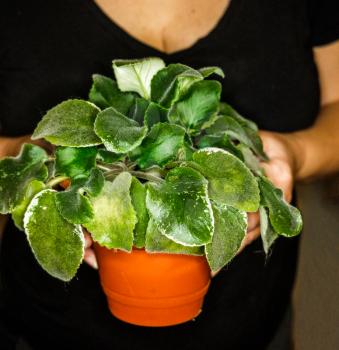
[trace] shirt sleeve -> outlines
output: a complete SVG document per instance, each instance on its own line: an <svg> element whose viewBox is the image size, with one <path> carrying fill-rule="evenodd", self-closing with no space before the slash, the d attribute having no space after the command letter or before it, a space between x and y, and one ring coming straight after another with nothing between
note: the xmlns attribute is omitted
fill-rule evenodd
<svg viewBox="0 0 339 350"><path fill-rule="evenodd" d="M339 40L339 0L310 0L310 8L311 35L312 45L315 46L319 46L328 44L337 40Z"/></svg>

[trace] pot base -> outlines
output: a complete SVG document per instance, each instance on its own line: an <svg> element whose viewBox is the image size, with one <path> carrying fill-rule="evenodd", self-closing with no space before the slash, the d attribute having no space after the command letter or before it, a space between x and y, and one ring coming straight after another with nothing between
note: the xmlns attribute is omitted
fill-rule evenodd
<svg viewBox="0 0 339 350"><path fill-rule="evenodd" d="M104 289L107 299L109 308L112 314L121 321L140 326L155 327L160 327L176 325L192 320L200 314L204 297L208 289L209 285L208 285L198 293L180 298L173 299L169 298L160 299L144 299L132 298L116 294Z"/></svg>
<svg viewBox="0 0 339 350"><path fill-rule="evenodd" d="M103 248L97 244L94 244L98 262L101 285L107 297L108 305L111 312L116 318L135 325L153 327L169 326L186 322L193 319L199 315L210 283L210 270L205 257L199 256L172 254L147 253L141 249L135 249L130 253Z"/></svg>

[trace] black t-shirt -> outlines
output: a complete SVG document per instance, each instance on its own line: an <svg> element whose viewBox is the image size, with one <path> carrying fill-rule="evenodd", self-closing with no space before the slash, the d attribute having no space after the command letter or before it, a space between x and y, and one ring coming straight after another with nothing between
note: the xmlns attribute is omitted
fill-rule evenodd
<svg viewBox="0 0 339 350"><path fill-rule="evenodd" d="M0 29L0 119L2 135L13 136L31 133L45 111L65 99L72 97L86 98L91 84L91 73L99 73L112 76L111 60L115 58L132 58L158 55L168 63L179 62L195 67L218 65L225 71L226 77L223 81L223 99L235 107L241 113L257 122L260 128L284 132L306 128L314 122L319 108L319 86L317 73L312 54L312 46L325 44L339 38L338 8L315 1L300 0L256 1L232 0L227 11L214 30L191 47L173 54L164 54L134 39L107 18L92 0L32 1L11 1L2 2ZM201 314L196 320L179 326L163 328L146 328L129 325L115 319L109 312L100 286L97 272L84 263L71 283L63 283L49 276L36 262L30 250L24 233L18 231L10 221L4 234L1 256L1 329L8 336L23 335L35 349L164 349L241 349L249 345L254 349L263 349L272 337L289 302L294 277L297 251L297 239L278 239L270 257L265 258L260 240L252 244L214 278Z"/></svg>

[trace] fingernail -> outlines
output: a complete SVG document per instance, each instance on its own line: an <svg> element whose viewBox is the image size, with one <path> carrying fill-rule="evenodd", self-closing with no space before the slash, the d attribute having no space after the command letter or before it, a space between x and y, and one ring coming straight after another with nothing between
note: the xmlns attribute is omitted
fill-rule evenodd
<svg viewBox="0 0 339 350"><path fill-rule="evenodd" d="M98 270L98 265L96 257L92 251L86 251L85 254L84 258L85 262L93 268L97 270Z"/></svg>

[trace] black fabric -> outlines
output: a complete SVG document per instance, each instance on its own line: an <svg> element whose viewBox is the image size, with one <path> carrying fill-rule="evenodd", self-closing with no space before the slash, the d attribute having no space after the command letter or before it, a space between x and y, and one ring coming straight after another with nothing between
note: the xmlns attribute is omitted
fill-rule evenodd
<svg viewBox="0 0 339 350"><path fill-rule="evenodd" d="M224 69L226 77L223 81L223 98L242 113L256 121L260 128L284 132L306 128L314 122L319 108L319 87L317 73L312 54L312 45L329 42L339 37L339 30L335 23L336 17L323 11L319 19L308 1L289 0L249 2L242 0L233 0L218 26L206 37L200 40L191 48L169 55L163 54L135 40L110 21L91 0L29 1L11 1L2 2L1 14L0 73L0 110L1 134L11 136L30 134L45 111L66 98L75 97L86 98L91 82L91 73L112 74L111 59L152 56L161 56L167 63L181 62L194 67L217 65ZM49 276L37 264L30 250L24 233L18 231L11 222L7 227L3 240L1 256L1 279L2 287L1 302L2 332L7 332L8 341L17 336L25 337L34 349L150 349L240 349L250 346L254 349L264 349L274 334L288 305L294 278L298 239L278 239L270 258L266 260L260 241L256 241L214 278L201 314L195 321L178 326L159 329L136 327L120 322L109 314L104 296L100 288L97 272L83 264L76 277L69 283L63 283ZM335 18L331 28L328 24L328 18ZM314 18L318 29L314 35ZM323 25L326 33L320 34Z"/></svg>

